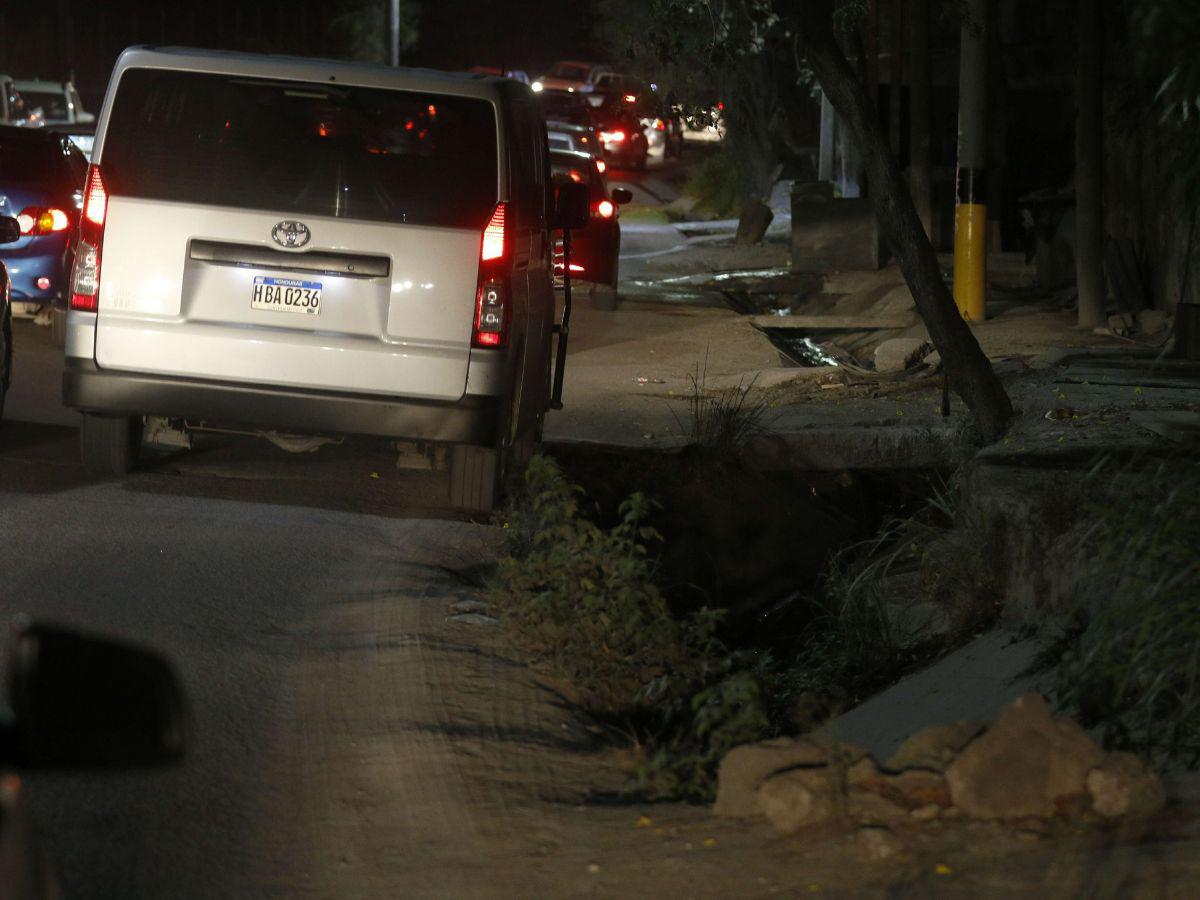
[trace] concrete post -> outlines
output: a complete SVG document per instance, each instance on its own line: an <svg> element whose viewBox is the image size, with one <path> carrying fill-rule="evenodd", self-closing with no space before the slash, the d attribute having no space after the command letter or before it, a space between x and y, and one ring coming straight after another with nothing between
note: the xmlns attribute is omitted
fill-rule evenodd
<svg viewBox="0 0 1200 900"><path fill-rule="evenodd" d="M909 124L910 186L915 204L927 236L933 239L932 226L931 121L931 66L929 30L930 24L930 0L909 0L906 17L908 21L910 106Z"/></svg>
<svg viewBox="0 0 1200 900"><path fill-rule="evenodd" d="M984 183L987 153L986 102L987 98L988 0L966 0L961 32L960 57L957 198L955 225L954 296L961 314L969 321L982 321L986 314L986 201Z"/></svg>
<svg viewBox="0 0 1200 900"><path fill-rule="evenodd" d="M832 106L827 97L822 93L820 119L818 163L818 181L829 182L833 180L834 144L834 136L836 116Z"/></svg>
<svg viewBox="0 0 1200 900"><path fill-rule="evenodd" d="M1104 276L1104 264L1103 91L1103 5L1077 0L1078 44L1076 82L1077 113L1075 149L1076 155L1075 200L1076 244L1075 249L1078 298L1078 325L1090 329L1106 323L1106 288Z"/></svg>
<svg viewBox="0 0 1200 900"><path fill-rule="evenodd" d="M400 0L391 0L390 7L390 64L395 67L399 65L400 21Z"/></svg>

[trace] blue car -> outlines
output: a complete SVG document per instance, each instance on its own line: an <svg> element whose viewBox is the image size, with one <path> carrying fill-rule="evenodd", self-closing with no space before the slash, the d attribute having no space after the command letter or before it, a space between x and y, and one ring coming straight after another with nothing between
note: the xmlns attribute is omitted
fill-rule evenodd
<svg viewBox="0 0 1200 900"><path fill-rule="evenodd" d="M6 267L0 259L0 418L3 413L5 397L11 380L12 362L11 318L9 299L10 293ZM0 216L0 244L9 244L19 239L19 225L14 218Z"/></svg>
<svg viewBox="0 0 1200 900"><path fill-rule="evenodd" d="M87 160L66 135L35 129L0 127L0 216L15 217L20 224L21 236L17 242L0 247L0 258L7 268L12 302L18 308L58 306L65 309L75 240L87 171Z"/></svg>

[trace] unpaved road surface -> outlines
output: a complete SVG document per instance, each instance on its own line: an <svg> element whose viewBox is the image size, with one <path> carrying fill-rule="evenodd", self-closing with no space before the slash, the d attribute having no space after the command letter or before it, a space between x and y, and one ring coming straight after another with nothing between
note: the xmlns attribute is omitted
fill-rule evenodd
<svg viewBox="0 0 1200 900"><path fill-rule="evenodd" d="M447 620L450 605L472 597L495 547L498 528L461 519L444 508L444 474L398 468L387 445L354 442L295 457L250 439L221 437L120 480L93 479L78 467L72 416L54 408L54 355L33 327L18 322L17 378L43 372L42 382L26 382L0 431L0 621L22 613L151 644L174 660L191 700L192 750L179 768L111 774L39 774L28 779L33 814L68 898L330 897L527 897L1014 896L1038 890L1050 896L1193 896L1200 864L1194 820L1177 817L1148 835L1020 834L1004 827L950 823L899 829L896 852L881 860L855 832L834 828L783 837L761 823L722 822L700 807L604 802L625 782L627 757L573 709L563 690L521 659L500 627ZM1110 846L1130 836L1155 839L1133 850Z"/></svg>

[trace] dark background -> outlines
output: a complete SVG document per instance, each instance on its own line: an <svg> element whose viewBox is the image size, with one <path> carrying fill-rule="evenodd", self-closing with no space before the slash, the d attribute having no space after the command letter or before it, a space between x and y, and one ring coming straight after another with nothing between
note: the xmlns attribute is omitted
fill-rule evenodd
<svg viewBox="0 0 1200 900"><path fill-rule="evenodd" d="M61 0L40 2L0 3L0 71L16 78L74 79L87 110L98 111L112 66L122 49L134 44L173 44L198 47L345 58L353 54L331 24L338 15L355 4L313 0ZM503 65L537 74L558 58L606 56L592 36L595 24L591 0L408 0L417 10L418 43L402 55L403 64L457 70L475 65ZM379 8L388 9L388 0L378 0Z"/></svg>

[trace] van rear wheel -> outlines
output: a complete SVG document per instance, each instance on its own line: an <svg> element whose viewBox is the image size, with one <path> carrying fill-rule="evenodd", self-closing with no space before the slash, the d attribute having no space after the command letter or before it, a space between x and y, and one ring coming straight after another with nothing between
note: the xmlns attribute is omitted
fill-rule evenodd
<svg viewBox="0 0 1200 900"><path fill-rule="evenodd" d="M80 430L81 457L85 468L98 474L125 475L135 467L141 441L142 421L140 417L110 416L91 413L83 413Z"/></svg>

